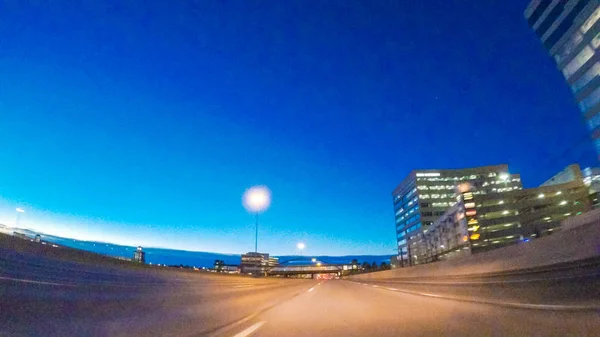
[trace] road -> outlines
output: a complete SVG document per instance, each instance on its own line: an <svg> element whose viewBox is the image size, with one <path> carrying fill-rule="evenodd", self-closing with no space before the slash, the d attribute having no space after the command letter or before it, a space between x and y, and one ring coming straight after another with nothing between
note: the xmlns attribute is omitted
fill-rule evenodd
<svg viewBox="0 0 600 337"><path fill-rule="evenodd" d="M21 250L17 252L0 247L0 336L238 336L532 336L597 336L600 329L600 310L550 310L542 306L549 290L545 288L541 297L526 297L519 303L529 303L534 298L539 309L527 309L433 297L453 295L444 285L439 292L430 284L417 289L393 281L373 283L363 281L333 280L327 281L226 276L194 272L136 269L68 261ZM590 304L599 299L595 282L585 284ZM577 282L571 282L575 288L580 287ZM406 293L407 289L420 294ZM528 293L535 289L525 288Z"/></svg>

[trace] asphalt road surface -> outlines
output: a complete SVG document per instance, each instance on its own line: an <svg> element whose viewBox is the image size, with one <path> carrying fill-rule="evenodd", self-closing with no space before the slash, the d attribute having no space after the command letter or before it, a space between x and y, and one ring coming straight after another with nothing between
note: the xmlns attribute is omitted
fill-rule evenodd
<svg viewBox="0 0 600 337"><path fill-rule="evenodd" d="M396 283L367 283L363 281L333 280L326 281L268 278L231 277L201 273L144 269L128 269L113 266L72 262L24 251L15 252L0 247L0 336L238 336L532 336L598 336L600 331L600 310L564 310L575 303L565 302L566 307L557 307L556 301L545 307L543 301L549 291L545 288L542 297L537 296L536 309L446 299L447 289L436 294L436 288L430 284L418 289L407 289ZM527 297L519 301L517 297L508 299L514 303L528 304L531 298ZM588 290L589 304L594 304L596 289ZM525 291L532 292L536 288L524 287ZM481 298L476 294L470 294L470 299ZM592 282L585 287L597 286Z"/></svg>

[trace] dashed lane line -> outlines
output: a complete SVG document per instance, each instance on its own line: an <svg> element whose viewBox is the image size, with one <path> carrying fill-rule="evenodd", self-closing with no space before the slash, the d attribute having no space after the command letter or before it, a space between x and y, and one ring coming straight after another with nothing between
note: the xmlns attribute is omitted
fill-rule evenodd
<svg viewBox="0 0 600 337"><path fill-rule="evenodd" d="M267 322L263 321L260 321L249 327L245 330L240 332L234 336L232 337L244 337L249 336L257 330Z"/></svg>
<svg viewBox="0 0 600 337"><path fill-rule="evenodd" d="M267 322L265 321L260 321L251 326L235 335L233 336L236 337L244 337L249 336L257 330L263 325Z"/></svg>

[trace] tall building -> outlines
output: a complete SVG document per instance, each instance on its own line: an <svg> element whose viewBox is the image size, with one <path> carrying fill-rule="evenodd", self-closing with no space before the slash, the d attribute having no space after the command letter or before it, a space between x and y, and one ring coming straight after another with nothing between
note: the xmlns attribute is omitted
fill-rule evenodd
<svg viewBox="0 0 600 337"><path fill-rule="evenodd" d="M542 184L541 186L546 186L568 182L574 181L581 182L588 188L589 198L594 208L600 207L600 203L598 200L600 193L600 168L592 168L588 167L582 170L578 164L571 164L560 172Z"/></svg>
<svg viewBox="0 0 600 337"><path fill-rule="evenodd" d="M411 254L411 245L420 233L427 230L437 219L445 213L448 208L456 204L457 188L466 183L477 188L476 194L495 193L501 193L522 189L520 176L516 174L510 174L507 165L497 165L462 169L426 170L416 170L410 173L396 188L392 193L394 206L398 253L398 257L401 266L417 264L420 262L414 259L415 254Z"/></svg>
<svg viewBox="0 0 600 337"><path fill-rule="evenodd" d="M589 129L600 159L600 78L600 53L597 52L600 47L600 0L532 0L524 12L528 23L556 63L568 83Z"/></svg>
<svg viewBox="0 0 600 337"><path fill-rule="evenodd" d="M145 263L145 253L140 245L139 245L134 253L133 262L144 263Z"/></svg>
<svg viewBox="0 0 600 337"><path fill-rule="evenodd" d="M582 179L567 182L541 186L536 188L524 189L501 193L476 194L477 187L464 188L457 198L457 204L452 207L430 227L428 231L419 234L413 243L412 253L419 264L454 258L499 248L551 234L561 229L561 223L567 218L584 213L590 209L590 203L588 189L584 184Z"/></svg>

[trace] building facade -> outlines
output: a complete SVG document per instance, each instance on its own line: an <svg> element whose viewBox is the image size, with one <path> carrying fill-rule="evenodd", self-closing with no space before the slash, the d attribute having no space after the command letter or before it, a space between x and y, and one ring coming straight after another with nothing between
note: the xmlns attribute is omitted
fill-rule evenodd
<svg viewBox="0 0 600 337"><path fill-rule="evenodd" d="M552 57L568 83L589 129L597 152L600 158L600 56L598 52L600 46L600 0L532 0L526 9L524 15L529 25Z"/></svg>
<svg viewBox="0 0 600 337"><path fill-rule="evenodd" d="M582 171L583 175L583 181L585 185L589 188L590 195L590 199L593 208L600 208L600 168L592 168L588 167Z"/></svg>
<svg viewBox="0 0 600 337"><path fill-rule="evenodd" d="M426 231L420 232L413 244L412 256L419 264L454 258L490 250L522 242L550 234L561 229L561 224L565 219L584 213L590 209L589 192L581 179L558 184L546 185L535 188L515 190L502 193L477 193L477 188L473 186L463 188L457 195L457 203L449 209Z"/></svg>
<svg viewBox="0 0 600 337"><path fill-rule="evenodd" d="M600 205L598 199L600 192L600 168L592 168L588 167L582 170L578 164L571 164L560 172L542 184L541 186L545 186L557 184L574 181L582 182L588 189L589 195L589 199L593 208L598 208Z"/></svg>
<svg viewBox="0 0 600 337"><path fill-rule="evenodd" d="M476 193L502 193L522 189L521 180L519 174L510 174L507 165L498 165L473 168L444 170L416 170L410 173L396 188L392 193L394 208L399 265L404 266L418 264L419 260L414 258L415 254L411 253L411 245L420 233L426 230L451 207L457 203L456 196L460 186L466 183L477 188Z"/></svg>
<svg viewBox="0 0 600 337"><path fill-rule="evenodd" d="M145 252L144 252L142 247L140 246L139 245L134 253L134 256L132 260L134 262L141 263L145 263Z"/></svg>
<svg viewBox="0 0 600 337"><path fill-rule="evenodd" d="M274 257L270 257L268 253L249 252L241 255L241 263L240 268L242 273L251 274L263 274L267 272L269 268L274 267L278 265L278 258Z"/></svg>

